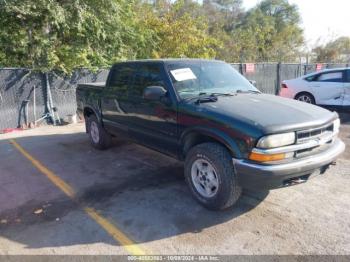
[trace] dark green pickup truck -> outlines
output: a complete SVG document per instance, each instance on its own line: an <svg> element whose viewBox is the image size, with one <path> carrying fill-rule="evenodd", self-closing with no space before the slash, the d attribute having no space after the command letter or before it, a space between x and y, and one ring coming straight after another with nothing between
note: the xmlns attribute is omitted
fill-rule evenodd
<svg viewBox="0 0 350 262"><path fill-rule="evenodd" d="M185 176L192 193L197 200L205 206L212 209L222 209L232 206L238 199L243 188L270 189L303 183L313 176L324 172L344 150L344 143L337 138L340 122L337 114L316 106L289 99L263 94L259 91L229 65L220 61L185 59L171 59L167 60L150 60L123 62L114 65L111 69L106 83L80 84L77 89L77 97L78 111L86 118L86 130L94 147L104 149L110 146L112 136L126 136L136 142L185 162Z"/></svg>

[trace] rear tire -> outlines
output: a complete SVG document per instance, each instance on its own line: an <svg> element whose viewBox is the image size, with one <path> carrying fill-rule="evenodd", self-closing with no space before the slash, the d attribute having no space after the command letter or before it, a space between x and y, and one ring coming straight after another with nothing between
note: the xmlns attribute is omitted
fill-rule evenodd
<svg viewBox="0 0 350 262"><path fill-rule="evenodd" d="M222 210L230 207L234 205L241 195L242 189L238 184L237 177L235 173L232 161L232 157L226 148L219 144L215 143L204 143L193 147L186 156L185 165L185 174L186 180L195 199L206 208L214 210Z"/></svg>
<svg viewBox="0 0 350 262"><path fill-rule="evenodd" d="M92 115L87 118L87 128L90 140L91 145L96 148L100 150L102 150L106 149L110 147L112 143L112 139L111 135L106 132L106 131L100 123L95 115Z"/></svg>
<svg viewBox="0 0 350 262"><path fill-rule="evenodd" d="M315 104L315 100L313 96L311 94L307 93L301 93L299 94L294 98L299 101L304 102L311 104Z"/></svg>

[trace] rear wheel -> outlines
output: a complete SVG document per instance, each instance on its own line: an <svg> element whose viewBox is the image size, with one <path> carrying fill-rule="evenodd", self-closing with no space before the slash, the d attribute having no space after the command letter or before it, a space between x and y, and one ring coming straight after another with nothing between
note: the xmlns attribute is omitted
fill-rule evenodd
<svg viewBox="0 0 350 262"><path fill-rule="evenodd" d="M92 115L87 118L87 124L90 141L91 145L96 148L101 150L109 148L111 146L112 140L111 135L107 133L101 124L100 124L95 115Z"/></svg>
<svg viewBox="0 0 350 262"><path fill-rule="evenodd" d="M311 94L307 93L301 93L299 94L294 98L299 101L304 102L311 104L315 104L315 100L313 96Z"/></svg>
<svg viewBox="0 0 350 262"><path fill-rule="evenodd" d="M242 190L238 183L236 174L235 174L232 162L232 157L226 148L216 143L203 143L192 148L187 154L185 162L185 176L192 193L196 199L198 201L207 208L217 210L225 209L235 204L241 195Z"/></svg>

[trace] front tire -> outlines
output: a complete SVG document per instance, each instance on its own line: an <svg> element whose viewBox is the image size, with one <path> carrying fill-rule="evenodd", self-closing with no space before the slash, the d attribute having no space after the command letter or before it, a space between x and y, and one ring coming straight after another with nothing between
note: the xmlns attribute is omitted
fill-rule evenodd
<svg viewBox="0 0 350 262"><path fill-rule="evenodd" d="M102 150L106 149L110 147L112 143L112 139L110 133L109 135L100 123L95 115L92 115L87 118L88 135L89 133L90 142L92 146L100 150Z"/></svg>
<svg viewBox="0 0 350 262"><path fill-rule="evenodd" d="M193 147L187 154L185 162L185 177L190 189L196 200L208 209L221 210L228 208L234 205L240 197L242 190L238 184L237 177L235 173L232 161L232 157L226 148L216 143L204 143Z"/></svg>

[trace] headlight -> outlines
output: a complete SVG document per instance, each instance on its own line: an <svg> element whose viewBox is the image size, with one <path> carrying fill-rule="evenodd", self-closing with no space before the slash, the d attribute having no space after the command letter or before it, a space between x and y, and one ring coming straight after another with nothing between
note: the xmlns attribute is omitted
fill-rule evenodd
<svg viewBox="0 0 350 262"><path fill-rule="evenodd" d="M295 133L293 132L289 133L271 135L263 137L258 141L257 146L259 148L273 148L290 145L295 143Z"/></svg>
<svg viewBox="0 0 350 262"><path fill-rule="evenodd" d="M335 134L339 133L340 125L340 119L339 118L337 119L333 122L333 131Z"/></svg>

